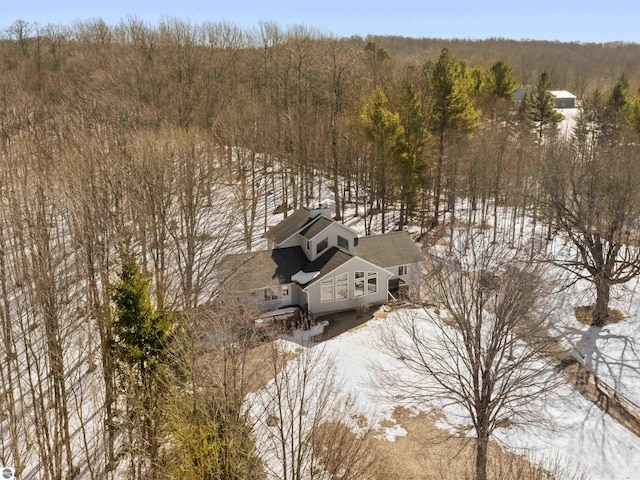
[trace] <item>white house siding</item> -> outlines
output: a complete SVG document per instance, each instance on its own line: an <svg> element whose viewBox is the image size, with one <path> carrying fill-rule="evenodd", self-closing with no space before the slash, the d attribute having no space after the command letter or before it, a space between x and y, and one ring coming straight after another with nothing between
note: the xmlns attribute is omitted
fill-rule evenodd
<svg viewBox="0 0 640 480"><path fill-rule="evenodd" d="M390 280L400 279L407 283L409 283L420 277L422 273L422 263L411 263L409 264L405 264L407 267L407 273L399 276L399 271L400 265L385 268L392 274Z"/></svg>
<svg viewBox="0 0 640 480"><path fill-rule="evenodd" d="M311 252L310 260L314 260L330 247L338 246L338 236L340 236L347 240L349 245L347 251L353 254L355 233L338 223L334 222L315 236L311 241ZM328 239L328 244L327 249L317 253L316 248L318 244L326 238Z"/></svg>
<svg viewBox="0 0 640 480"><path fill-rule="evenodd" d="M277 245L276 248L285 248L298 246L302 246L301 242L301 238L299 234L294 234L280 244Z"/></svg>
<svg viewBox="0 0 640 480"><path fill-rule="evenodd" d="M339 267L323 277L318 279L312 284L305 288L308 296L309 310L316 315L337 311L353 309L360 305L379 305L387 302L388 280L391 274L386 270L372 264L359 258L354 257ZM378 273L377 288L376 293L355 297L355 271L374 272ZM335 301L335 277L348 272L348 299ZM321 289L322 281L330 278L334 278L334 301L321 303ZM367 287L365 282L365 293Z"/></svg>
<svg viewBox="0 0 640 480"><path fill-rule="evenodd" d="M422 277L422 263L412 263L410 264L406 264L407 268L407 273L403 275L398 274L400 265L386 268L393 274L389 279L389 281L397 279L400 279L408 285L410 296L418 298L420 295L420 281Z"/></svg>

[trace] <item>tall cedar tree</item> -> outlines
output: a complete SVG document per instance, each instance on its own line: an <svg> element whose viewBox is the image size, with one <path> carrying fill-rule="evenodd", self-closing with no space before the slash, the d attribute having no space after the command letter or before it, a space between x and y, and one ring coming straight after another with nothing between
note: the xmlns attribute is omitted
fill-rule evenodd
<svg viewBox="0 0 640 480"><path fill-rule="evenodd" d="M430 99L430 108L428 116L428 126L430 131L437 139L438 146L434 192L434 226L438 224L440 212L440 200L442 189L442 173L447 149L456 134L465 133L474 128L477 124L479 113L474 107L471 98L471 83L468 77L466 65L455 58L445 47L437 59L428 63L426 69Z"/></svg>
<svg viewBox="0 0 640 480"><path fill-rule="evenodd" d="M113 323L114 345L120 373L121 389L126 407L127 428L129 432L129 437L134 444L130 445L131 451L143 452L144 458L130 458L131 466L130 474L135 478L157 478L161 426L160 397L165 384L170 345L173 333L172 316L163 311L158 311L152 306L148 287L151 279L141 276L133 251L126 248L120 251L121 266L116 283L112 285L112 300L115 306L115 318ZM148 467L142 467L146 463Z"/></svg>

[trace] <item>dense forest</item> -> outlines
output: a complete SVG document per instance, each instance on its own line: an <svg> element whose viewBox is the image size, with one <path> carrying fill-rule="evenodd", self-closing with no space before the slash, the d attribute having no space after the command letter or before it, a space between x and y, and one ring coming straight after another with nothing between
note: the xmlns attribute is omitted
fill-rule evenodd
<svg viewBox="0 0 640 480"><path fill-rule="evenodd" d="M335 217L341 219L347 203L365 218L367 233L419 225L423 234L450 229L460 221L497 226L496 208L506 206L514 218L530 214L552 232L565 231L582 255L571 267L594 280L599 294L592 322L601 325L606 319L610 287L638 274L635 229L640 218L638 135L640 127L640 44L590 44L490 39L481 41L371 37L336 38L299 25L285 29L268 22L246 31L228 23L193 24L170 18L152 26L131 17L112 27L97 19L68 26L31 24L18 20L2 32L0 43L0 237L1 416L0 465L14 465L21 478L103 478L127 471L126 478L259 478L262 474L241 408L247 390L243 352L226 350L211 359L225 372L218 377L204 375L195 330L245 321L238 306L217 295L216 266L226 253L248 250L267 227L267 214L314 204L327 188L333 193ZM564 138L548 90L575 92L583 105L573 136ZM516 107L511 94L522 85L530 90ZM456 211L462 198L473 208ZM521 234L512 222L511 240Z"/></svg>

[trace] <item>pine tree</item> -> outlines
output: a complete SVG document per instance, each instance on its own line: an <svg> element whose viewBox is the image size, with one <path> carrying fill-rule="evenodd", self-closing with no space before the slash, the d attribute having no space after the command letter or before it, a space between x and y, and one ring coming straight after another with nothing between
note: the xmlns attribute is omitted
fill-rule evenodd
<svg viewBox="0 0 640 480"><path fill-rule="evenodd" d="M497 116L501 118L509 118L508 113L512 104L512 99L518 83L512 68L500 59L492 64L490 68L487 70L484 85L484 93L486 105L490 112L491 119L496 119Z"/></svg>
<svg viewBox="0 0 640 480"><path fill-rule="evenodd" d="M531 92L527 92L523 101L523 108L526 108L525 115L529 121L533 123L537 133L538 140L542 140L543 135L549 126L556 127L562 116L555 108L553 97L549 90L551 84L551 80L547 72L543 71L540 75L534 88Z"/></svg>
<svg viewBox="0 0 640 480"><path fill-rule="evenodd" d="M498 60L492 64L487 73L486 90L493 98L510 101L517 85L517 80L514 72L512 68L502 60Z"/></svg>
<svg viewBox="0 0 640 480"><path fill-rule="evenodd" d="M415 206L417 188L419 181L419 176L423 169L420 158L425 145L427 135L424 117L422 113L422 100L420 94L411 82L405 82L400 100L399 119L402 127L401 146L401 154L394 157L396 161L395 170L399 179L401 193L400 198L401 204L399 224L398 228L402 229L407 219L411 214Z"/></svg>
<svg viewBox="0 0 640 480"><path fill-rule="evenodd" d="M116 316L113 326L115 341L120 360L136 370L141 378L157 371L166 360L169 340L171 336L172 326L171 316L164 312L155 310L151 303L149 292L150 279L142 277L134 255L130 250L122 250L121 255L121 268L118 281L112 287L112 299L116 308Z"/></svg>
<svg viewBox="0 0 640 480"><path fill-rule="evenodd" d="M440 211L440 199L442 188L442 173L447 147L451 142L454 135L468 132L477 126L479 115L471 100L471 87L465 63L458 61L445 47L438 58L426 65L426 72L430 97L430 108L428 122L430 132L437 138L438 147L434 193L434 226L438 224Z"/></svg>
<svg viewBox="0 0 640 480"><path fill-rule="evenodd" d="M400 144L401 138L404 132L398 114L392 112L386 108L387 98L382 89L376 88L372 94L370 99L364 106L360 118L362 126L369 141L373 143L374 148L373 177L380 202L382 217L382 233L386 228L386 222L385 217L388 200L387 195L387 166L394 163L397 156L401 154Z"/></svg>

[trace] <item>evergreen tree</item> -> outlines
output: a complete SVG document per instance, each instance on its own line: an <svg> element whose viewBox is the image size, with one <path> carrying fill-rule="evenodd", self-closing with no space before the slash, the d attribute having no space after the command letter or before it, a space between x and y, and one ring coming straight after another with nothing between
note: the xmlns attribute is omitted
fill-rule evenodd
<svg viewBox="0 0 640 480"><path fill-rule="evenodd" d="M611 92L609 96L608 103L613 110L617 112L622 112L625 108L629 102L629 81L626 75L622 74L616 82L613 87Z"/></svg>
<svg viewBox="0 0 640 480"><path fill-rule="evenodd" d="M116 283L112 285L112 300L116 308L116 317L113 324L113 330L117 352L121 362L125 363L137 372L141 380L158 371L167 359L168 346L172 330L172 318L167 312L156 311L152 305L148 289L150 282L150 278L144 278L140 272L133 253L129 249L120 251L121 269Z"/></svg>
<svg viewBox="0 0 640 480"><path fill-rule="evenodd" d="M632 130L636 135L640 135L640 92L639 95L632 99L629 104L627 113L629 122L631 126Z"/></svg>
<svg viewBox="0 0 640 480"><path fill-rule="evenodd" d="M524 109L525 115L535 128L537 133L538 140L542 140L544 132L550 127L557 127L558 122L562 119L562 115L556 110L553 97L549 90L551 85L551 80L547 72L543 71L540 75L536 84L532 91L525 94L522 107Z"/></svg>
<svg viewBox="0 0 640 480"><path fill-rule="evenodd" d="M518 83L512 68L502 60L498 60L492 64L487 73L486 86L486 91L494 98L510 101Z"/></svg>
<svg viewBox="0 0 640 480"><path fill-rule="evenodd" d="M425 144L427 134L425 126L425 121L422 111L422 100L420 94L411 82L405 82L400 100L399 120L402 127L401 146L401 154L395 157L396 161L395 169L399 177L401 193L400 195L401 205L399 224L398 228L401 230L415 207L416 193L420 174L423 170L424 165L419 161Z"/></svg>
<svg viewBox="0 0 640 480"><path fill-rule="evenodd" d="M138 452L143 456L138 458L132 453L130 459L131 463L130 472L132 478L156 478L161 439L162 415L160 399L166 383L171 344L174 333L173 316L168 312L156 310L151 303L150 295L148 290L150 281L141 274L133 252L128 248L123 248L120 253L121 266L117 281L111 285L111 298L115 307L115 317L113 323L113 339L119 377L119 385L125 408L125 426L128 432L131 452Z"/></svg>
<svg viewBox="0 0 640 480"><path fill-rule="evenodd" d="M376 88L368 101L364 106L360 118L363 128L368 139L374 146L373 176L382 214L382 228L383 234L386 228L385 214L388 201L387 194L387 165L396 163L396 159L401 153L400 143L403 131L399 115L390 111L386 108L387 98L382 89Z"/></svg>
<svg viewBox="0 0 640 480"><path fill-rule="evenodd" d="M434 226L438 224L440 211L440 200L442 188L442 175L444 162L446 155L446 149L456 134L465 133L476 127L479 113L475 108L471 99L471 85L465 64L459 61L450 53L448 49L444 48L438 58L426 64L426 72L430 97L430 106L428 118L429 131L437 138L438 146L434 193Z"/></svg>

